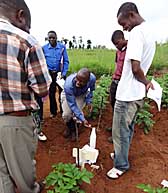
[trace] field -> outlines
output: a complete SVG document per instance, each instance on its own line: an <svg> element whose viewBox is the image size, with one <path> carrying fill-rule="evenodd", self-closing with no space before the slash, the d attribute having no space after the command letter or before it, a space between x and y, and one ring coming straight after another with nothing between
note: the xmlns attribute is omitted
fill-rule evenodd
<svg viewBox="0 0 168 193"><path fill-rule="evenodd" d="M152 119L156 122L149 132L146 136L143 129L136 125L133 139L130 151L129 158L131 166L130 170L123 175L119 180L111 180L107 178L106 174L108 170L112 168L113 163L109 156L113 149L113 145L106 140L112 134L106 130L107 127L111 127L112 121L112 110L110 104L108 103L102 113L100 124L100 129L97 133L97 142L96 146L99 151L99 156L96 164L101 167L97 170L93 170L94 176L89 185L84 183L81 188L87 193L140 193L143 191L137 188L136 189L137 184L143 183L146 184L150 184L154 187L161 187L161 181L164 179L168 180L168 131L167 127L168 123L168 112L167 107L161 109L161 112L158 112L155 103L151 102L150 105L150 111L153 115ZM59 113L55 119L49 119L49 104L48 98L45 102L44 111L44 119L43 130L49 139L45 142L39 142L36 158L37 164L37 177L39 180L46 177L49 173L53 164L61 162L66 163L75 163L75 160L72 156L72 149L77 146L76 142L72 142L69 140L64 138L62 134L65 128L65 126ZM114 63L114 51L108 50L93 50L89 51L77 50L74 51L70 50L69 55L71 63L70 72L76 71L83 66L91 68L98 77L103 74L111 74L113 70L113 67L109 67ZM167 44L160 46L158 44L156 55L150 72L152 76L154 73L160 76L160 68L162 73L166 73L165 68L167 66L168 58L167 54L164 50L168 50ZM89 142L90 129L84 128L80 128L79 144L80 148ZM90 120L92 126L97 127L98 121L98 117L94 120ZM91 167L86 164L86 168L91 172ZM77 55L79 59L74 59ZM45 189L43 193L47 192ZM106 63L102 62L106 60Z"/></svg>

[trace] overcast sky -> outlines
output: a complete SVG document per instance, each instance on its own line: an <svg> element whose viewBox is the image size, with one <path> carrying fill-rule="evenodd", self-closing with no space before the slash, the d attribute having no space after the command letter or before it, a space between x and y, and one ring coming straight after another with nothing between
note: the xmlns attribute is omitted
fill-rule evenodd
<svg viewBox="0 0 168 193"><path fill-rule="evenodd" d="M72 35L77 37L82 36L84 41L90 39L93 43L93 45L105 45L109 48L112 48L113 46L110 40L112 32L117 29L122 29L117 23L116 15L119 7L125 1L121 0L46 0L25 0L27 4L30 9L32 17L31 34L37 38L42 45L46 42L44 40L47 35L47 32L54 29L57 33L59 41L63 37L68 39L72 39ZM141 15L145 20L149 22L150 28L154 35L157 41L162 42L168 39L168 0L132 0L137 6Z"/></svg>

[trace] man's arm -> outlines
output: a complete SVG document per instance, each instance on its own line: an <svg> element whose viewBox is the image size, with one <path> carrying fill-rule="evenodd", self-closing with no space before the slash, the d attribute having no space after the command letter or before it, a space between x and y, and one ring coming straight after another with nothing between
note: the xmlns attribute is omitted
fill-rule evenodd
<svg viewBox="0 0 168 193"><path fill-rule="evenodd" d="M62 77L65 77L67 73L69 66L69 61L67 51L65 46L63 49L62 57L63 55L63 64L62 73Z"/></svg>
<svg viewBox="0 0 168 193"><path fill-rule="evenodd" d="M146 90L148 90L150 87L153 88L153 86L151 82L152 81L147 80L145 76L143 71L142 70L140 66L140 61L135 60L131 60L132 70L133 73L136 79L141 82L146 86Z"/></svg>
<svg viewBox="0 0 168 193"><path fill-rule="evenodd" d="M85 119L83 113L82 111L81 113L81 111L78 107L77 105L75 96L73 94L67 93L65 91L66 97L67 102L69 106L69 107L74 114L75 114L76 118L77 118L83 122Z"/></svg>
<svg viewBox="0 0 168 193"><path fill-rule="evenodd" d="M47 95L48 93L49 87L51 83L51 78L48 72L48 70L46 62L42 49L40 45L36 45L32 47L29 52L28 70L28 77L29 85L28 85L38 96L43 97Z"/></svg>

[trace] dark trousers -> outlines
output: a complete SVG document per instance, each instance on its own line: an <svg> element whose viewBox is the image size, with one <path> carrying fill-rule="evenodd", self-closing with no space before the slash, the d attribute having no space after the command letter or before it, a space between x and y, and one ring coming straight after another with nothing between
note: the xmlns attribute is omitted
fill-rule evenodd
<svg viewBox="0 0 168 193"><path fill-rule="evenodd" d="M113 111L114 111L114 107L116 99L115 96L116 98L116 93L119 80L112 80L112 82L110 88L110 100Z"/></svg>
<svg viewBox="0 0 168 193"><path fill-rule="evenodd" d="M36 96L36 100L40 108L38 112L39 117L42 122L43 119L43 104L42 97L40 97Z"/></svg>
<svg viewBox="0 0 168 193"><path fill-rule="evenodd" d="M57 113L57 104L55 94L56 96L56 89L58 89L59 97L59 103L60 111L62 114L61 100L61 96L62 88L56 83L57 73L58 72L53 71L49 71L50 75L52 79L52 83L50 85L49 92L50 108L50 113L54 115L58 114Z"/></svg>

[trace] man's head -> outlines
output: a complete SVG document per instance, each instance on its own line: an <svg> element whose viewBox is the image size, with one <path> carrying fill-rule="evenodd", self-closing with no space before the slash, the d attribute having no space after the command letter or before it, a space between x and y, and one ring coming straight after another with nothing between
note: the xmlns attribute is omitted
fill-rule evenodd
<svg viewBox="0 0 168 193"><path fill-rule="evenodd" d="M83 68L79 70L77 74L75 79L76 85L76 87L81 87L85 86L88 82L90 78L90 72L87 68Z"/></svg>
<svg viewBox="0 0 168 193"><path fill-rule="evenodd" d="M5 19L9 20L9 22L15 26L29 33L29 32L31 25L31 16L30 11L25 2L23 1L25 0L0 0L0 17L4 18Z"/></svg>
<svg viewBox="0 0 168 193"><path fill-rule="evenodd" d="M122 50L125 46L126 48L127 43L126 39L125 41L124 33L120 30L117 30L113 32L111 39L112 43L116 46L117 49Z"/></svg>
<svg viewBox="0 0 168 193"><path fill-rule="evenodd" d="M52 47L55 47L57 43L57 35L55 31L49 31L48 34L48 40Z"/></svg>
<svg viewBox="0 0 168 193"><path fill-rule="evenodd" d="M123 30L130 31L136 26L140 24L144 21L142 17L139 14L137 7L134 3L130 2L125 2L127 3L123 3L120 7L117 14L118 23L123 27Z"/></svg>

